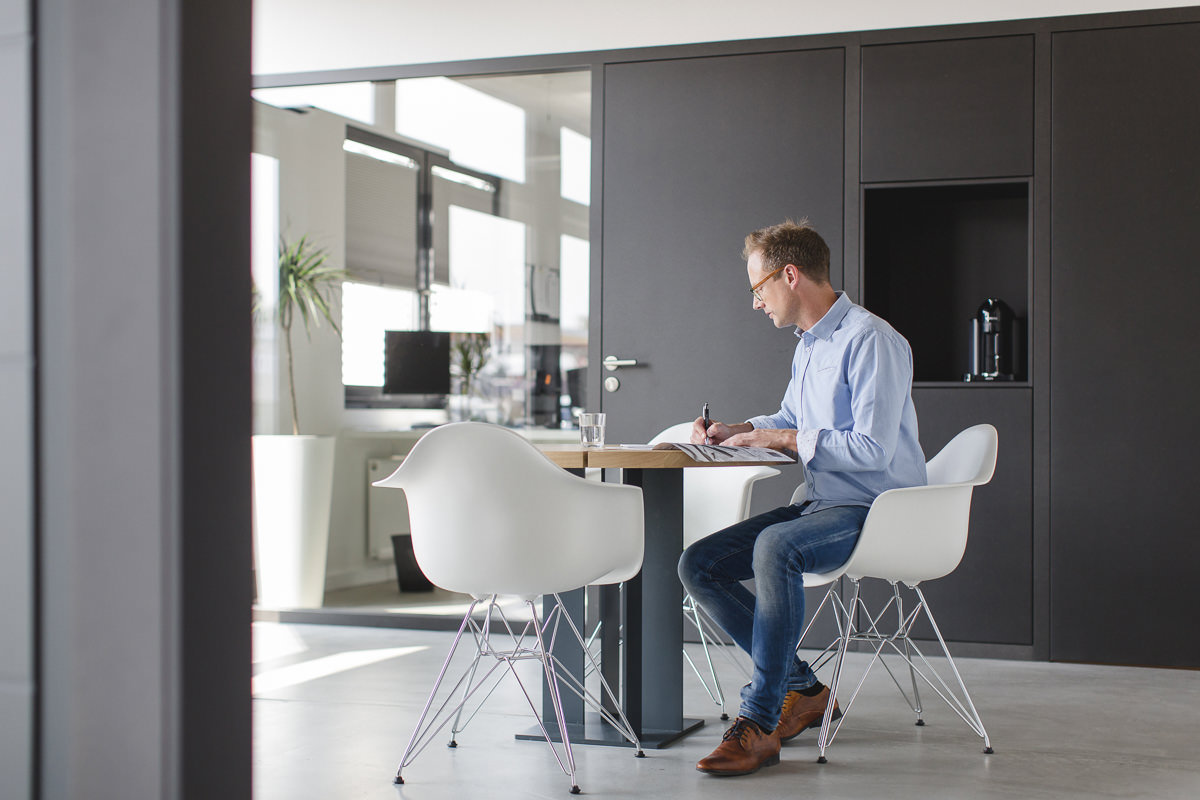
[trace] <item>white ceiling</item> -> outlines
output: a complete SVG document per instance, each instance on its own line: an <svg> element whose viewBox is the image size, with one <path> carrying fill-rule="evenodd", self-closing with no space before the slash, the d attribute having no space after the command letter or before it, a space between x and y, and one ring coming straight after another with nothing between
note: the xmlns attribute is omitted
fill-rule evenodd
<svg viewBox="0 0 1200 800"><path fill-rule="evenodd" d="M1148 0L912 0L906 3L895 0L737 0L594 0L441 0L254 0L253 71L258 75L581 51L972 22L1194 5L1195 1Z"/></svg>

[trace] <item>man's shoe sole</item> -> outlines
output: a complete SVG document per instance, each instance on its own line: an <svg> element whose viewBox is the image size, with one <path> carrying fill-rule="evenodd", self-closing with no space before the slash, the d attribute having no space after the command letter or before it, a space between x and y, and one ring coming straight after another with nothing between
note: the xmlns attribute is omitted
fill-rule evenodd
<svg viewBox="0 0 1200 800"><path fill-rule="evenodd" d="M786 742L795 738L805 731L811 729L821 727L823 720L823 714L791 736L785 737L781 737L781 742ZM839 719L842 715L840 708L835 707L833 712L831 721Z"/></svg>
<svg viewBox="0 0 1200 800"><path fill-rule="evenodd" d="M763 761L752 769L744 770L721 770L703 769L697 765L697 770L709 775L720 777L729 777L753 774L763 767L776 765L780 763L780 759L779 754L774 754Z"/></svg>

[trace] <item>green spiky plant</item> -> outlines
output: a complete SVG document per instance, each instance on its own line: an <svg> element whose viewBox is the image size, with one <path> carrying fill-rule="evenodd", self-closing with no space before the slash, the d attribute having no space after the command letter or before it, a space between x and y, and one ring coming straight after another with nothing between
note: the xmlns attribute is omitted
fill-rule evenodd
<svg viewBox="0 0 1200 800"><path fill-rule="evenodd" d="M345 278L345 272L328 264L329 251L313 245L306 235L291 243L281 236L278 264L279 293L276 311L286 345L289 387L293 434L299 434L298 416L291 331L298 310L306 335L311 339L312 324L319 325L321 316L328 321L340 338L340 329L331 312L330 297L333 290Z"/></svg>
<svg viewBox="0 0 1200 800"><path fill-rule="evenodd" d="M462 333L453 335L452 344L452 364L455 371L460 377L460 394L469 399L473 381L489 360L491 344L489 333Z"/></svg>

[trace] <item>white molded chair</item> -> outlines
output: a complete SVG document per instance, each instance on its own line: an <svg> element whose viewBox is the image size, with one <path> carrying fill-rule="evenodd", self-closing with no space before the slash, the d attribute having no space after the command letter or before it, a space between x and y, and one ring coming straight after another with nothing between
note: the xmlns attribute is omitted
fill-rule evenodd
<svg viewBox="0 0 1200 800"><path fill-rule="evenodd" d="M825 751L833 741L875 662L883 665L917 716L917 725L924 725L917 680L918 676L954 710L983 741L985 754L993 752L987 733L939 629L919 584L951 573L961 561L966 545L973 488L991 481L997 457L998 435L992 424L978 424L959 433L927 464L928 485L890 490L878 496L872 504L859 539L847 563L834 572L805 575L805 586L831 585L801 636L800 645L825 605L834 612L839 634L812 664L815 670L832 658L835 662L830 691L836 697L849 642L865 643L874 654L837 721L831 720L833 704L827 706L818 741L820 763L826 763ZM931 626L962 696L957 696L911 638L911 628L922 612ZM859 594L863 578L885 579L892 587L892 595L880 610L871 611ZM913 693L911 699L882 656L886 647L898 654L908 666ZM902 583L916 593L916 606L906 611L899 591ZM853 584L849 603L842 598L835 581L844 575ZM895 609L895 629L880 630L885 613ZM792 501L803 502L807 488L802 483Z"/></svg>
<svg viewBox="0 0 1200 800"><path fill-rule="evenodd" d="M780 474L778 469L764 466L688 469L684 471L684 525L683 536L685 548L703 537L749 518L753 487L757 481ZM712 661L710 642L723 642L717 626L689 595L685 595L683 609L685 617L697 630L707 666L707 678L685 650L683 654L713 702L721 707L721 719L729 719L725 707L725 698ZM654 437L649 443L690 441L692 422L685 422L667 428ZM750 680L749 668L734 654L736 649L722 646L718 649Z"/></svg>
<svg viewBox="0 0 1200 800"><path fill-rule="evenodd" d="M493 424L467 422L443 425L424 435L394 474L373 485L403 489L407 496L413 547L419 566L434 585L474 597L396 771L395 784L404 783L401 772L452 719L451 746L462 727L465 709L468 722L496 686L483 690L491 675L502 667L517 680L560 767L570 777L572 794L580 791L560 694L565 686L590 705L643 755L641 747L612 690L600 674L601 688L617 711L612 715L576 676L571 675L552 652L555 636L565 627L584 646L578 629L562 606L557 594L591 584L620 582L636 575L642 564L644 541L643 500L640 488L587 481L556 466L519 434ZM514 664L530 658L541 662L563 745L556 746ZM460 642L468 630L475 641L475 656L434 713L430 714ZM532 622L510 625L497 601L497 595L517 595L530 607ZM554 596L554 609L540 620L535 599L540 595ZM493 642L492 622L505 626L512 643ZM481 622L472 616L480 603L487 610Z"/></svg>

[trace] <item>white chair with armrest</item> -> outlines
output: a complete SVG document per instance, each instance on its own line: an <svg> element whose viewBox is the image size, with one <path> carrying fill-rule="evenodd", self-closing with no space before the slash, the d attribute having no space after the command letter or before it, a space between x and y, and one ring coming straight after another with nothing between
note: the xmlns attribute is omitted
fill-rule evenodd
<svg viewBox="0 0 1200 800"><path fill-rule="evenodd" d="M805 575L805 586L831 585L800 638L801 647L818 614L827 604L835 615L839 634L813 663L814 670L833 658L835 662L830 689L835 698L841 681L844 658L851 642L864 643L873 656L848 701L841 708L841 719L832 719L833 703L826 710L818 740L820 764L826 762L825 753L844 722L874 663L882 663L917 717L916 725L924 725L917 680L918 676L949 705L983 741L985 754L993 752L990 740L919 584L942 577L956 569L965 551L973 488L991 481L997 457L998 435L993 425L979 424L957 434L927 465L928 485L890 490L878 496L873 503L856 546L845 566L829 573ZM961 694L961 698L937 672L912 638L912 626L922 614L928 620ZM863 578L885 580L893 587L891 596L878 611L868 608L860 593ZM887 647L907 663L913 692L911 699L882 656ZM900 583L914 591L916 606L906 610L900 593ZM837 579L844 576L852 583L848 603L838 591ZM895 629L883 629L884 615L894 609ZM792 502L803 502L807 487L801 484Z"/></svg>
<svg viewBox="0 0 1200 800"><path fill-rule="evenodd" d="M781 474L778 469L765 466L745 466L741 467L699 468L684 470L684 523L683 538L685 547L715 532L749 518L754 484L759 480ZM697 630L707 666L707 677L685 650L683 654L713 702L721 707L721 719L729 719L724 706L725 699L712 659L710 644L722 642L722 638L715 624L689 596L685 595L683 609L685 617ZM650 444L690 441L692 422L685 422L667 428L651 439ZM719 650L750 680L748 667L732 652L737 649L722 646Z"/></svg>
<svg viewBox="0 0 1200 800"><path fill-rule="evenodd" d="M579 678L570 674L552 652L554 637L567 631L584 647L579 631L559 601L558 593L592 584L615 583L632 578L641 567L644 542L643 504L640 488L588 481L557 467L524 438L509 429L483 423L465 422L441 426L424 435L394 474L373 485L403 489L407 496L413 547L418 565L433 584L473 598L396 771L395 784L404 783L401 772L452 719L452 744L466 709L468 722L494 688L483 688L493 673L510 674L518 681L561 768L570 777L572 793L579 793L575 764L560 697L564 687L578 695L633 744L639 758L644 753L610 686L600 677L601 691L609 696L615 714L605 709ZM531 659L540 662L555 711L562 746L557 748L514 662ZM476 648L473 659L454 684L445 681L455 653L468 630ZM496 599L500 595L519 595L533 614L531 623L509 623ZM540 595L552 596L556 603L545 619L540 619L535 599ZM492 627L498 623L508 631L512 643L495 642ZM450 686L436 711L430 714L442 686ZM480 605L487 611L481 621L472 615Z"/></svg>

